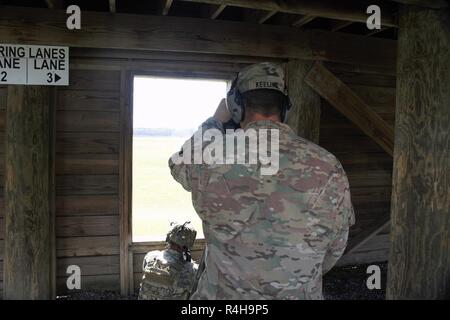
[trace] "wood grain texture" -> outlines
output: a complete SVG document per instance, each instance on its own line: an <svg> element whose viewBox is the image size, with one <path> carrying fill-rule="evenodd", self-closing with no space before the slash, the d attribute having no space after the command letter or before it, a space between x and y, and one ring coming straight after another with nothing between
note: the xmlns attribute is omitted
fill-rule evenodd
<svg viewBox="0 0 450 320"><path fill-rule="evenodd" d="M67 195L114 195L118 194L118 175L65 175L63 176L56 176L56 196Z"/></svg>
<svg viewBox="0 0 450 320"><path fill-rule="evenodd" d="M91 236L110 236L119 234L119 216L81 216L75 217L56 217L56 237L68 237Z"/></svg>
<svg viewBox="0 0 450 320"><path fill-rule="evenodd" d="M346 20L356 22L366 22L367 17L365 14L365 10L372 2L361 0L357 2L344 2L337 6L334 0L329 0L318 1L312 0L294 1L284 0L224 0L180 0L182 1L202 3L212 4L216 5L223 4L230 6L235 6L244 8L280 12L291 14L309 15L340 20ZM383 15L382 24L395 27L397 23L389 13L392 12L392 6L384 2L381 6L386 15ZM441 0L409 0L412 1L443 1Z"/></svg>
<svg viewBox="0 0 450 320"><path fill-rule="evenodd" d="M395 42L391 40L370 38L360 36L324 31L300 31L292 27L262 25L238 22L165 16L148 16L124 14L115 14L113 19L109 13L93 12L83 12L83 28L74 32L67 32L65 15L49 10L1 6L0 37L4 42L16 43L18 39L29 44L66 45L72 47L79 47L191 52L283 58L310 59L379 66L395 66Z"/></svg>
<svg viewBox="0 0 450 320"><path fill-rule="evenodd" d="M118 164L118 154L87 154L75 155L71 154L69 155L60 155L56 167L56 175L75 175L79 174L96 175L118 175L119 171ZM1 171L1 161L0 163L0 173Z"/></svg>
<svg viewBox="0 0 450 320"><path fill-rule="evenodd" d="M98 236L96 237L77 237L61 238L57 238L56 245L57 253L57 257L70 257L91 256L114 255L119 255L119 236Z"/></svg>
<svg viewBox="0 0 450 320"><path fill-rule="evenodd" d="M69 111L57 111L56 126L56 130L60 132L119 132L119 112L84 111L75 111L71 110ZM1 125L1 116L0 118L0 127Z"/></svg>
<svg viewBox="0 0 450 320"><path fill-rule="evenodd" d="M8 90L7 113L8 127L6 133L5 174L5 237L4 272L4 299L50 299L52 295L51 266L53 237L50 198L52 193L51 164L51 124L52 119L51 112L52 92L50 87L27 86L10 86Z"/></svg>
<svg viewBox="0 0 450 320"><path fill-rule="evenodd" d="M319 143L321 104L320 97L313 89L308 86L304 80L312 66L312 62L297 60L290 60L287 64L286 69L287 85L292 105L292 109L289 111L288 120L288 124L294 131L297 135L315 143Z"/></svg>
<svg viewBox="0 0 450 320"><path fill-rule="evenodd" d="M450 123L450 10L437 11L404 6L400 11L399 54L397 93L396 129L391 220L392 237L388 276L387 295L388 299L450 299L450 196L449 181L450 163L449 159L450 141L449 127Z"/></svg>
<svg viewBox="0 0 450 320"><path fill-rule="evenodd" d="M306 82L331 104L347 117L351 121L378 144L388 153L392 155L393 151L394 130L380 117L360 98L346 85L320 64L316 63L306 78Z"/></svg>
<svg viewBox="0 0 450 320"><path fill-rule="evenodd" d="M119 154L119 132L110 133L98 132L58 132L56 139L56 153L61 155L72 154Z"/></svg>
<svg viewBox="0 0 450 320"><path fill-rule="evenodd" d="M68 216L107 215L118 215L118 195L67 195L65 196L58 196L56 199L56 216Z"/></svg>
<svg viewBox="0 0 450 320"><path fill-rule="evenodd" d="M119 283L119 274L107 275L101 274L103 275L87 275L81 276L81 283L83 290L95 290L114 291L116 292L120 290ZM68 277L57 277L57 290L58 294L65 295L63 294L69 293L66 282Z"/></svg>
<svg viewBox="0 0 450 320"><path fill-rule="evenodd" d="M119 93L114 91L92 90L76 90L58 89L57 106L57 110L68 110L91 111L119 111ZM1 108L1 97L0 99L0 110Z"/></svg>
<svg viewBox="0 0 450 320"><path fill-rule="evenodd" d="M134 284L132 274L133 255L129 251L132 241L132 165L133 119L132 93L133 89L133 73L122 69L121 73L120 100L120 130L121 136L120 143L119 166L119 207L120 227L119 231L120 239L120 290L122 295L126 295L133 292Z"/></svg>
<svg viewBox="0 0 450 320"><path fill-rule="evenodd" d="M68 266L72 265L76 265L80 266L83 276L108 275L119 274L119 255L113 255L111 256L104 256L82 257L76 257L60 258L58 261L58 277L67 277L66 271Z"/></svg>

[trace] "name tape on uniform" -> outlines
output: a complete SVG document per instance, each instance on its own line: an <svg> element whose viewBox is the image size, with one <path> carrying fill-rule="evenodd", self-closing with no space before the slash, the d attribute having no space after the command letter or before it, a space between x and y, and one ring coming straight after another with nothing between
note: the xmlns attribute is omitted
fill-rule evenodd
<svg viewBox="0 0 450 320"><path fill-rule="evenodd" d="M0 85L5 84L39 85L65 86L69 85L69 47L49 46L24 45L0 44Z"/></svg>

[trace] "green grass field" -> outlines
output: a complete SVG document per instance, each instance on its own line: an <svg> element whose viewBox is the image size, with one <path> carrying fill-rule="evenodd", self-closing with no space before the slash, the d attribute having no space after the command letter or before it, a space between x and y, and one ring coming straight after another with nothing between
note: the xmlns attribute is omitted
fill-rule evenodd
<svg viewBox="0 0 450 320"><path fill-rule="evenodd" d="M133 137L133 172L132 223L133 241L159 241L164 240L171 221L182 222L191 221L191 225L197 230L197 238L203 238L201 222L193 208L190 194L186 191L172 178L168 165L168 159L172 154L180 149L185 139L166 137Z"/></svg>

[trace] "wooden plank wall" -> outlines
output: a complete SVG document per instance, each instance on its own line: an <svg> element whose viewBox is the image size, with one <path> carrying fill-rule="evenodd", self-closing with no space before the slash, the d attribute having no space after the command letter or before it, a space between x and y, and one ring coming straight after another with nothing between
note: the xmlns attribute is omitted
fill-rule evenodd
<svg viewBox="0 0 450 320"><path fill-rule="evenodd" d="M118 198L120 130L120 70L97 70L93 68L88 70L71 70L69 87L59 88L57 92L56 119L56 238L57 254L57 292L64 292L67 265L79 265L82 271L82 289L102 289L119 290L119 207Z"/></svg>
<svg viewBox="0 0 450 320"><path fill-rule="evenodd" d="M121 68L141 70L142 68L173 72L190 72L180 57L175 55L170 67L160 60L146 60L132 67L133 62L116 56L108 60L96 51L85 50L76 52L81 55L86 52L93 56L78 60L70 75L70 86L58 88L56 111L56 220L57 272L57 294L65 294L66 267L73 264L82 267L82 289L103 289L120 291L119 271L120 267L119 250L119 195L120 103L120 82ZM357 214L357 223L351 234L356 234L385 214L389 213L391 186L392 158L323 100L320 134L320 144L335 154L341 161L349 176L353 200ZM384 119L393 125L395 105L395 78L391 75L344 71L338 66L329 65L329 68L367 102ZM389 230L385 230L350 256L343 259L341 263L370 262L386 259L387 235ZM2 296L4 226L3 219L3 194L4 112L6 108L6 87L0 87L0 292ZM228 75L250 61L244 59L228 64L223 61L199 59L194 68L199 76L207 74L210 68ZM133 276L136 290L141 277L141 266L144 253L136 251L133 255ZM202 253L200 244L193 252L194 259L199 261Z"/></svg>
<svg viewBox="0 0 450 320"><path fill-rule="evenodd" d="M5 114L7 102L7 86L0 86L0 300L3 296L3 267L4 245L4 199L4 163L5 145L4 141L5 125Z"/></svg>
<svg viewBox="0 0 450 320"><path fill-rule="evenodd" d="M341 162L348 176L351 190L352 200L356 214L356 225L351 229L350 238L366 229L384 217L389 216L392 179L392 157L355 126L327 102L322 99L322 109L320 135L320 145L334 154ZM379 115L393 127L395 119L395 75L382 73L371 73L357 69L353 72L345 71L338 65L330 64L326 67L345 83ZM354 252L339 261L341 265L352 263L358 261L362 263L368 262L387 261L389 244L387 240L389 231L388 227L382 231L370 241L363 245Z"/></svg>

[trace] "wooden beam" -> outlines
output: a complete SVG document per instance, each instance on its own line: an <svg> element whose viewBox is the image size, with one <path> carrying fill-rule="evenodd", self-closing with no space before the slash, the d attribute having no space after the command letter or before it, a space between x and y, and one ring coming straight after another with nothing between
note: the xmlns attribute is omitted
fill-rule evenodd
<svg viewBox="0 0 450 320"><path fill-rule="evenodd" d="M270 12L266 12L262 14L258 20L258 23L261 24L265 23L268 20L272 17L278 12L276 11L268 11Z"/></svg>
<svg viewBox="0 0 450 320"><path fill-rule="evenodd" d="M109 8L111 13L116 13L116 0L109 0Z"/></svg>
<svg viewBox="0 0 450 320"><path fill-rule="evenodd" d="M212 19L216 19L223 11L227 6L223 4L219 5L211 5L209 9L209 18Z"/></svg>
<svg viewBox="0 0 450 320"><path fill-rule="evenodd" d="M354 237L349 239L349 242L346 249L345 255L349 255L356 251L363 246L363 245L376 236L385 229L390 226L390 218L388 213L387 215L378 221L375 222Z"/></svg>
<svg viewBox="0 0 450 320"><path fill-rule="evenodd" d="M74 47L188 52L256 56L272 58L291 58L330 61L363 65L395 67L395 41L384 39L372 39L361 36L323 31L300 31L294 27L259 25L249 23L165 16L149 16L125 14L115 14L112 20L110 13L94 12L83 12L83 28L74 32L66 32L66 13L44 9L0 6L0 38L4 42L16 43L21 42L30 44L63 45Z"/></svg>
<svg viewBox="0 0 450 320"><path fill-rule="evenodd" d="M248 23L252 23L263 24L277 13L276 11L256 10L244 10L244 21Z"/></svg>
<svg viewBox="0 0 450 320"><path fill-rule="evenodd" d="M332 32L336 32L354 23L351 21L335 21L331 23L331 28L330 28Z"/></svg>
<svg viewBox="0 0 450 320"><path fill-rule="evenodd" d="M173 3L173 0L158 0L158 14L161 15L166 15L168 14Z"/></svg>
<svg viewBox="0 0 450 320"><path fill-rule="evenodd" d="M367 37L374 36L372 35L378 34L387 30L389 28L383 27L380 28L382 29L378 29L370 30L366 35Z"/></svg>
<svg viewBox="0 0 450 320"><path fill-rule="evenodd" d="M310 16L306 15L301 18L295 21L292 25L294 27L301 27L305 25L310 22L316 18L315 16Z"/></svg>
<svg viewBox="0 0 450 320"><path fill-rule="evenodd" d="M393 155L394 135L394 129L388 124L346 85L329 71L321 63L316 63L305 79L305 81L325 99L373 140L389 154Z"/></svg>
<svg viewBox="0 0 450 320"><path fill-rule="evenodd" d="M450 162L450 137L449 133L450 111L450 10L436 10L410 6L401 7L398 47L397 92L397 105L395 123L396 130L391 213L391 243L387 285L387 299L448 299L450 291L450 186L449 182Z"/></svg>
<svg viewBox="0 0 450 320"><path fill-rule="evenodd" d="M250 9L272 11L293 14L308 15L340 20L345 20L366 23L367 17L366 10L369 5L373 4L373 1L364 0L360 0L356 2L348 1L341 2L336 6L336 0L323 0L319 1L315 0L290 1L286 0L179 0L181 1L214 4L218 5L223 4ZM381 24L393 27L398 24L391 14L396 9L387 3L379 4L383 13Z"/></svg>
<svg viewBox="0 0 450 320"><path fill-rule="evenodd" d="M64 1L62 0L45 0L47 5L49 9L64 9Z"/></svg>
<svg viewBox="0 0 450 320"><path fill-rule="evenodd" d="M120 219L119 224L120 228L119 232L120 236L120 282L121 294L125 296L132 294L133 282L133 277L129 275L132 273L132 267L130 268L130 264L132 265L132 255L129 250L132 243L131 224L132 226L131 206L132 172L132 108L131 103L132 87L132 74L124 69L121 72L120 99L120 121L121 125L120 134L119 169L119 211Z"/></svg>
<svg viewBox="0 0 450 320"><path fill-rule="evenodd" d="M318 94L306 84L304 80L312 66L312 61L291 60L287 63L286 70L286 76L288 89L292 104L292 108L289 113L288 118L288 125L293 129L296 134L317 144L319 143L321 104L320 98Z"/></svg>
<svg viewBox="0 0 450 320"><path fill-rule="evenodd" d="M449 3L445 0L391 0L402 4L408 5L412 5L424 7L439 9L440 8L445 8L449 6Z"/></svg>
<svg viewBox="0 0 450 320"><path fill-rule="evenodd" d="M54 286L55 282L55 257L54 204L54 172L52 164L53 140L52 109L53 97L52 88L41 86L8 86L7 117L5 157L5 242L4 265L4 299L48 299L55 298Z"/></svg>

